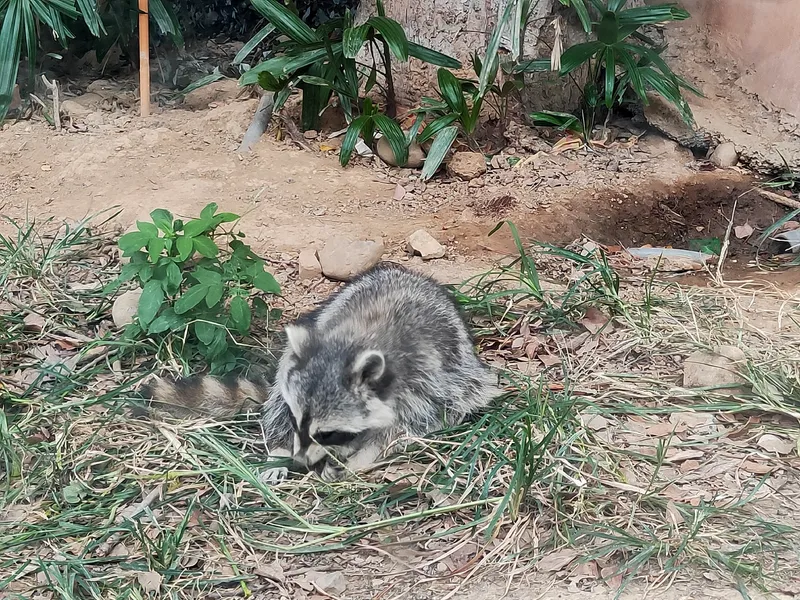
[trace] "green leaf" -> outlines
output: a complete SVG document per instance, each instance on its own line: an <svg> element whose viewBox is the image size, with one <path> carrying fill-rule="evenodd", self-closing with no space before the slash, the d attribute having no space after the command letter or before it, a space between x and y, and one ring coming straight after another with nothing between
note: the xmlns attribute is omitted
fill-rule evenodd
<svg viewBox="0 0 800 600"><path fill-rule="evenodd" d="M534 59L532 60L524 61L518 64L513 65L511 72L515 74L523 73L546 72L551 70L551 63L550 59Z"/></svg>
<svg viewBox="0 0 800 600"><path fill-rule="evenodd" d="M209 286L202 284L198 284L188 289L181 297L177 299L174 305L174 311L178 314L183 314L197 306L207 295Z"/></svg>
<svg viewBox="0 0 800 600"><path fill-rule="evenodd" d="M609 47L619 41L619 24L617 14L611 11L606 11L603 15L597 29L597 40Z"/></svg>
<svg viewBox="0 0 800 600"><path fill-rule="evenodd" d="M153 334L162 333L169 330L172 331L176 331L184 328L186 324L185 320L180 316L176 314L172 308L167 308L164 312L151 322L147 329L148 333Z"/></svg>
<svg viewBox="0 0 800 600"><path fill-rule="evenodd" d="M365 41L370 28L369 23L365 23L359 26L348 28L343 32L342 49L343 53L346 58L355 58L361 49Z"/></svg>
<svg viewBox="0 0 800 600"><path fill-rule="evenodd" d="M585 32L590 34L591 30L591 19L586 5L584 0L559 0L563 5L568 6L572 5L576 12Z"/></svg>
<svg viewBox="0 0 800 600"><path fill-rule="evenodd" d="M167 293L171 295L177 293L183 280L183 276L179 267L175 262L170 262L166 268L166 277Z"/></svg>
<svg viewBox="0 0 800 600"><path fill-rule="evenodd" d="M235 56L232 63L234 65L240 65L262 41L275 30L275 26L271 23L268 23L253 36L240 50Z"/></svg>
<svg viewBox="0 0 800 600"><path fill-rule="evenodd" d="M462 69L462 63L454 58L408 40L408 55L430 64L451 69Z"/></svg>
<svg viewBox="0 0 800 600"><path fill-rule="evenodd" d="M257 275L253 280L253 286L258 289L266 293L277 295L281 293L280 286L272 274L264 271Z"/></svg>
<svg viewBox="0 0 800 600"><path fill-rule="evenodd" d="M119 248L123 251L123 255L129 256L134 252L139 250L143 247L147 245L150 239L150 236L139 231L134 231L121 236L118 242Z"/></svg>
<svg viewBox="0 0 800 600"><path fill-rule="evenodd" d="M424 164L422 173L424 181L430 179L436 172L450 149L458 134L458 128L454 125L441 130L432 143Z"/></svg>
<svg viewBox="0 0 800 600"><path fill-rule="evenodd" d="M233 222L241 218L236 214L228 212L222 212L224 213L219 213L215 215L214 219L220 223L224 223Z"/></svg>
<svg viewBox="0 0 800 600"><path fill-rule="evenodd" d="M417 138L417 142L421 144L434 137L443 129L451 125L458 120L459 115L453 113L445 115L431 122L422 132Z"/></svg>
<svg viewBox="0 0 800 600"><path fill-rule="evenodd" d="M439 90L443 98L452 112L456 113L462 118L467 112L466 102L463 95L461 85L458 79L449 71L443 68L439 68L437 74Z"/></svg>
<svg viewBox="0 0 800 600"><path fill-rule="evenodd" d="M605 100L605 104L608 109L612 108L614 97L614 90L616 78L616 69L615 50L613 46L608 46L605 51L604 61L605 75L604 92Z"/></svg>
<svg viewBox="0 0 800 600"><path fill-rule="evenodd" d="M349 126L341 145L340 154L340 163L343 167L347 165L351 157L360 134L364 128L371 120L373 116L367 115L361 115L352 121Z"/></svg>
<svg viewBox="0 0 800 600"><path fill-rule="evenodd" d="M222 275L218 272L200 267L199 267L192 273L192 277L202 284L209 285L217 285L222 283Z"/></svg>
<svg viewBox="0 0 800 600"><path fill-rule="evenodd" d="M230 312L231 318L238 331L242 334L246 334L249 330L251 322L251 308L242 296L236 296L232 298L230 305Z"/></svg>
<svg viewBox="0 0 800 600"><path fill-rule="evenodd" d="M149 237L158 237L159 233L158 228L152 223L147 222L137 221L137 227L139 231L143 233Z"/></svg>
<svg viewBox="0 0 800 600"><path fill-rule="evenodd" d="M271 92L278 92L286 86L286 81L282 79L280 80L276 78L273 74L266 70L258 73L258 84L265 90Z"/></svg>
<svg viewBox="0 0 800 600"><path fill-rule="evenodd" d="M147 282L144 287L138 303L137 315L141 324L145 326L149 324L155 317L164 302L164 292L160 281L155 279Z"/></svg>
<svg viewBox="0 0 800 600"><path fill-rule="evenodd" d="M373 63L371 70L365 84L365 94L370 92L372 88L373 88L377 81L377 68L375 63Z"/></svg>
<svg viewBox="0 0 800 600"><path fill-rule="evenodd" d="M554 126L561 130L566 130L575 131L574 127L579 121L577 117L569 113L552 111L538 111L530 115L534 125L543 124Z"/></svg>
<svg viewBox="0 0 800 600"><path fill-rule="evenodd" d="M251 0L253 7L270 22L282 33L294 41L300 44L312 44L321 41L315 32L296 15L287 8L274 0Z"/></svg>
<svg viewBox="0 0 800 600"><path fill-rule="evenodd" d="M205 219L201 217L200 219L195 219L185 223L183 232L185 236L194 237L204 233L211 229L211 224L210 219Z"/></svg>
<svg viewBox="0 0 800 600"><path fill-rule="evenodd" d="M499 49L503 31L510 17L515 4L513 1L508 1L502 14L495 26L485 54L482 71L479 80L479 97L483 96L488 88L494 83L499 65Z"/></svg>
<svg viewBox="0 0 800 600"><path fill-rule="evenodd" d="M182 47L184 42L180 27L176 17L169 8L162 0L150 0L149 5L149 14L162 34L170 36L176 46Z"/></svg>
<svg viewBox="0 0 800 600"><path fill-rule="evenodd" d="M205 299L206 304L208 308L212 308L216 306L221 300L224 293L224 287L222 282L208 286L208 290Z"/></svg>
<svg viewBox="0 0 800 600"><path fill-rule="evenodd" d="M387 44L391 52L398 60L407 61L409 54L409 46L407 38L401 25L396 21L384 16L374 16L367 20L366 24L378 31L383 39Z"/></svg>
<svg viewBox="0 0 800 600"><path fill-rule="evenodd" d="M155 209L149 214L156 227L165 233L172 233L173 231L172 227L173 219L173 215L168 211L164 209Z"/></svg>
<svg viewBox="0 0 800 600"><path fill-rule="evenodd" d="M201 211L200 215L200 219L210 223L214 216L218 207L217 203L211 202L204 207Z"/></svg>
<svg viewBox="0 0 800 600"><path fill-rule="evenodd" d="M630 78L630 85L633 90L642 101L646 102L646 91L642 77L636 60L632 53L621 48L615 55L621 64L624 71Z"/></svg>
<svg viewBox="0 0 800 600"><path fill-rule="evenodd" d="M219 326L208 321L198 320L193 323L195 334L200 341L209 346L213 341L217 333Z"/></svg>
<svg viewBox="0 0 800 600"><path fill-rule="evenodd" d="M148 243L147 247L148 249L149 260L154 263L156 262L164 249L165 245L165 239L158 237L152 237Z"/></svg>
<svg viewBox="0 0 800 600"><path fill-rule="evenodd" d="M671 21L678 21L690 18L690 13L684 9L674 4L664 4L662 5L635 7L619 12L619 22L621 26L625 26L634 25L638 26L661 23Z"/></svg>
<svg viewBox="0 0 800 600"><path fill-rule="evenodd" d="M2 15L2 27L0 27L0 123L4 120L11 105L13 94L17 81L23 35L24 31L29 30L29 34L33 35L34 23L28 23L28 27L23 26L23 14L28 3L21 0L10 0L5 6L5 13L0 8L0 15ZM28 61L34 60L35 56L29 56ZM36 49L35 43L33 49L34 53Z"/></svg>
<svg viewBox="0 0 800 600"><path fill-rule="evenodd" d="M185 261L193 254L194 248L193 242L192 238L184 234L176 239L176 247L178 251L178 257L181 262Z"/></svg>
<svg viewBox="0 0 800 600"><path fill-rule="evenodd" d="M213 258L217 256L220 250L213 240L205 235L200 235L192 238L194 249L200 254L208 258Z"/></svg>
<svg viewBox="0 0 800 600"><path fill-rule="evenodd" d="M383 133L387 140L398 165L404 166L408 160L408 147L406 143L405 135L400 127L396 122L385 115L381 114L377 114L373 116L376 127Z"/></svg>
<svg viewBox="0 0 800 600"><path fill-rule="evenodd" d="M593 41L574 45L568 48L561 56L561 64L560 75L565 75L580 67L596 54L601 51L604 47L602 43L598 41Z"/></svg>

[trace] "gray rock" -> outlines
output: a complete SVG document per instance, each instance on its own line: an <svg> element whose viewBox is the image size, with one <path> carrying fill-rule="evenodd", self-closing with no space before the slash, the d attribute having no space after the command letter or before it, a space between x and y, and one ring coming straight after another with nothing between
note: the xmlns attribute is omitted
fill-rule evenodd
<svg viewBox="0 0 800 600"><path fill-rule="evenodd" d="M375 150L379 157L386 163L392 166L399 166L409 168L419 168L424 164L425 158L425 154L420 145L415 142L411 143L408 149L408 159L404 165L399 165L388 141L385 137L381 137L377 142Z"/></svg>
<svg viewBox="0 0 800 600"><path fill-rule="evenodd" d="M746 364L746 358L744 352L738 347L724 345L717 348L714 352L698 351L687 357L684 363L683 384L684 388L699 388L723 386L740 386L746 382L741 373Z"/></svg>
<svg viewBox="0 0 800 600"><path fill-rule="evenodd" d="M328 240L318 255L323 274L328 278L341 281L348 281L358 274L377 264L381 259L385 250L382 242L376 241L354 241L348 238L338 236Z"/></svg>
<svg viewBox="0 0 800 600"><path fill-rule="evenodd" d="M315 248L307 248L300 252L298 260L298 276L302 281L316 279L322 275L322 268L317 256L317 252Z"/></svg>
<svg viewBox="0 0 800 600"><path fill-rule="evenodd" d="M428 260L441 258L445 256L446 250L430 233L423 229L419 229L410 235L407 240L407 246L410 253L420 255L423 260Z"/></svg>
<svg viewBox="0 0 800 600"><path fill-rule="evenodd" d="M738 163L739 157L734 144L730 142L726 142L717 146L712 153L709 160L715 165L722 168L733 167Z"/></svg>
<svg viewBox="0 0 800 600"><path fill-rule="evenodd" d="M447 169L450 174L466 181L469 181L483 175L487 170L485 159L483 155L479 153L459 151L455 153L448 163Z"/></svg>
<svg viewBox="0 0 800 600"><path fill-rule="evenodd" d="M136 289L125 292L116 298L112 306L112 320L117 328L122 328L132 323L134 318L137 313L139 300L142 293L142 289Z"/></svg>

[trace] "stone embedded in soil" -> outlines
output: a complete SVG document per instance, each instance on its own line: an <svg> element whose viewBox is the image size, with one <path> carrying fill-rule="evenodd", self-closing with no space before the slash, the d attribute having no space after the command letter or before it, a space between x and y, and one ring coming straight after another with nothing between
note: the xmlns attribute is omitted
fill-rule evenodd
<svg viewBox="0 0 800 600"><path fill-rule="evenodd" d="M210 103L229 101L235 99L241 91L237 80L231 79L222 79L187 93L184 100L183 106L191 110L203 110L209 108Z"/></svg>
<svg viewBox="0 0 800 600"><path fill-rule="evenodd" d="M317 138L319 133L315 130L311 129L312 130L307 130L303 132L303 137L308 140L313 140Z"/></svg>
<svg viewBox="0 0 800 600"><path fill-rule="evenodd" d="M407 240L407 245L411 254L419 254L423 260L428 260L442 258L445 256L446 251L445 247L441 244L429 233L423 229L419 229L410 235Z"/></svg>
<svg viewBox="0 0 800 600"><path fill-rule="evenodd" d="M450 174L466 181L469 181L483 175L487 170L486 162L484 156L480 153L460 151L455 153L448 163L447 169Z"/></svg>
<svg viewBox="0 0 800 600"><path fill-rule="evenodd" d="M83 96L64 100L60 105L60 110L61 114L76 118L83 118L93 113L102 102L102 98L93 94L86 94ZM82 101L85 97L93 97ZM94 98L96 98L96 102L93 102Z"/></svg>
<svg viewBox="0 0 800 600"><path fill-rule="evenodd" d="M715 165L721 168L734 167L737 163L739 158L734 144L730 142L726 142L717 146L712 153L709 160Z"/></svg>
<svg viewBox="0 0 800 600"><path fill-rule="evenodd" d="M117 328L122 328L132 323L135 315L137 315L139 299L142 293L142 289L133 289L125 292L115 299L112 308L112 320Z"/></svg>
<svg viewBox="0 0 800 600"><path fill-rule="evenodd" d="M408 149L408 159L404 165L400 165L396 159L389 143L385 137L381 137L377 142L375 150L379 157L386 163L392 166L411 168L416 169L421 167L424 163L425 159L425 155L420 145L415 142L411 143Z"/></svg>
<svg viewBox="0 0 800 600"><path fill-rule="evenodd" d="M324 275L331 279L342 281L348 281L358 274L377 264L381 259L385 250L382 242L374 241L355 241L344 237L338 236L329 239L318 253L319 261Z"/></svg>
<svg viewBox="0 0 800 600"><path fill-rule="evenodd" d="M315 248L307 248L300 252L298 260L298 273L299 279L303 281L316 279L322 275L322 268L317 256L317 252Z"/></svg>
<svg viewBox="0 0 800 600"><path fill-rule="evenodd" d="M734 346L723 345L718 347L714 352L698 351L687 357L684 363L683 384L684 388L698 388L724 386L737 386L745 383L745 379L740 374L746 363L746 357L742 350Z"/></svg>

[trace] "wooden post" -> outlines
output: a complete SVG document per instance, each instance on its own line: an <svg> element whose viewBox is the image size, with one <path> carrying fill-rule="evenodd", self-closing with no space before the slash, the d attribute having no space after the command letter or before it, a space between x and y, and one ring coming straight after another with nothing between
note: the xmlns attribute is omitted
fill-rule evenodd
<svg viewBox="0 0 800 600"><path fill-rule="evenodd" d="M139 12L138 28L139 38L139 69L140 91L140 113L144 118L150 114L150 73L149 50L149 13L148 0L138 0Z"/></svg>

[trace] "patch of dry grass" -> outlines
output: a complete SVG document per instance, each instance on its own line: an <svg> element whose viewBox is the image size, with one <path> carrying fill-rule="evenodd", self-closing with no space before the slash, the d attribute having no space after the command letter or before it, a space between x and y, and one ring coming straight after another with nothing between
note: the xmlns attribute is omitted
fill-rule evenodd
<svg viewBox="0 0 800 600"><path fill-rule="evenodd" d="M797 497L797 420L800 408L798 301L775 290L721 287L701 289L658 284L646 276L621 282L615 270L591 248L541 249L535 256L466 283L458 294L478 326L483 355L503 370L507 392L494 409L453 430L414 443L372 472L338 484L324 484L306 475L271 488L259 483L258 472L266 466L257 418L245 415L229 421L152 421L131 415L139 380L157 365L157 347L126 342L108 323L110 304L102 290L118 273L112 239L83 228L49 238L26 226L17 239L0 243L0 333L2 340L0 439L0 587L15 597L74 598L316 597L388 598L435 580L464 584L493 571L515 579L534 569L568 579L579 589L602 580L615 589L636 578L657 586L694 574L734 581L741 587L790 585L798 572ZM746 381L737 388L683 389L681 371L687 355L722 344L741 347L747 355ZM539 282L540 265L557 265L562 284L547 287Z"/></svg>

